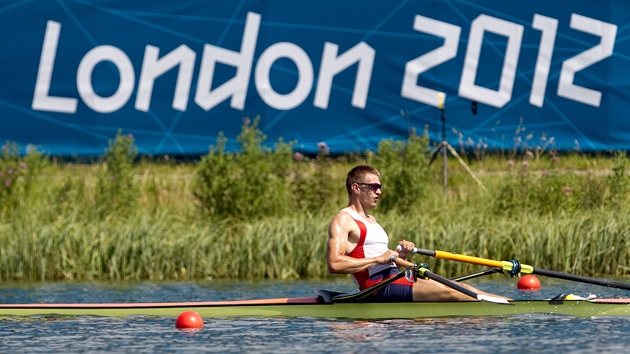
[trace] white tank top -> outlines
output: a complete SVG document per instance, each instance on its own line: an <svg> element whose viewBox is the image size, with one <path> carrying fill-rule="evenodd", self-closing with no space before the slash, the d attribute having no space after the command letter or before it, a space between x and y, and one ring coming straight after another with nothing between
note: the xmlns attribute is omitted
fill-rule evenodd
<svg viewBox="0 0 630 354"><path fill-rule="evenodd" d="M368 221L352 209L345 207L342 211L348 212L360 228L360 239L356 246L347 256L357 258L367 258L379 256L388 250L388 236L384 229L377 223L372 223ZM396 266L392 264L380 264L375 266L353 274L353 278L361 290L366 287L366 283L371 275Z"/></svg>

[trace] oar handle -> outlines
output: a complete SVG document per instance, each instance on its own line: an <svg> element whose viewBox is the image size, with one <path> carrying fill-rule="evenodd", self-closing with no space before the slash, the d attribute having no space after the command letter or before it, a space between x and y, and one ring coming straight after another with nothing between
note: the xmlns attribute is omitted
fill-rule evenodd
<svg viewBox="0 0 630 354"><path fill-rule="evenodd" d="M413 267L416 266L412 263L401 258L396 258L395 261L396 264L401 267Z"/></svg>
<svg viewBox="0 0 630 354"><path fill-rule="evenodd" d="M404 259L392 256L392 258L390 260L395 262L398 266L403 267L412 267L415 265L414 264L405 260ZM401 252L402 250L402 246L398 245L396 247L396 252ZM416 253L417 248L414 248L412 252L412 253Z"/></svg>

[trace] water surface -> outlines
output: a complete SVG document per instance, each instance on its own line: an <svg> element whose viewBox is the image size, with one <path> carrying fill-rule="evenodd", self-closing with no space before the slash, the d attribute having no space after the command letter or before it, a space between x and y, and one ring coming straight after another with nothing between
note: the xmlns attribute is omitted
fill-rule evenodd
<svg viewBox="0 0 630 354"><path fill-rule="evenodd" d="M90 317L7 319L0 321L0 342L3 352L132 352L136 353L175 352L353 353L391 353L414 352L449 353L509 352L524 353L591 353L630 352L630 318L578 318L559 316L525 315L505 318L450 318L411 320L383 320L375 321L301 318L268 318L204 319L205 327L199 331L187 332L176 329L174 317L146 317L108 318ZM348 278L324 281L267 281L253 282L208 280L196 282L124 282L3 284L0 288L0 302L13 303L191 301L313 296L313 289L322 288L337 291L353 291L353 286ZM584 297L592 293L600 297L629 297L627 291L541 278L542 290L534 292L516 291L516 280L495 275L488 278L468 282L480 289L518 299L550 298L560 293L573 293Z"/></svg>

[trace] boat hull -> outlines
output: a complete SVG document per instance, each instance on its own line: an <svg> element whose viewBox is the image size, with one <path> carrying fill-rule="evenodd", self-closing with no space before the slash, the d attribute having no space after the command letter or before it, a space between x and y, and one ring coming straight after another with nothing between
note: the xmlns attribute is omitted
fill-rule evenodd
<svg viewBox="0 0 630 354"><path fill-rule="evenodd" d="M0 317L33 316L58 317L67 316L101 316L114 317L137 316L177 316L185 311L196 311L202 318L259 317L301 317L324 318L369 319L410 319L452 317L512 316L538 314L575 316L579 317L630 316L630 299L601 299L594 301L578 301L570 300L549 302L545 300L525 301L513 301L508 305L472 301L468 302L425 302L403 303L334 303L318 302L319 298L301 298L299 299L282 299L212 302L165 303L83 304L0 304Z"/></svg>

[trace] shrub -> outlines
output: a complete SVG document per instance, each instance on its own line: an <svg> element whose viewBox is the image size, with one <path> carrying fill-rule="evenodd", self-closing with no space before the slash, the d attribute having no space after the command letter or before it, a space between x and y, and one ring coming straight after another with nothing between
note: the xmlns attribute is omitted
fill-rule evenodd
<svg viewBox="0 0 630 354"><path fill-rule="evenodd" d="M11 216L12 210L25 202L35 183L35 180L41 170L45 166L46 162L40 153L34 150L27 152L25 156L20 156L18 144L8 141L2 147L2 151L0 157L0 199L1 211L3 216Z"/></svg>
<svg viewBox="0 0 630 354"><path fill-rule="evenodd" d="M227 139L221 131L218 137L216 146L211 146L208 154L202 157L197 169L193 192L194 195L199 202L202 210L207 214L221 217L231 215L230 206L235 203L233 193L231 193L233 180L232 176L236 173L233 154L224 152Z"/></svg>
<svg viewBox="0 0 630 354"><path fill-rule="evenodd" d="M611 203L616 206L620 206L624 202L627 197L627 193L629 188L628 177L626 173L626 165L627 157L625 152L618 152L616 156L616 162L613 168L613 174L609 177L607 182L610 187L610 191Z"/></svg>
<svg viewBox="0 0 630 354"><path fill-rule="evenodd" d="M256 117L251 124L248 118L244 122L241 134L237 137L237 141L241 143L241 152L235 155L234 162L238 171L232 176L235 187L232 191L236 197L236 203L231 206L235 211L237 216L241 215L246 218L263 216L286 215L290 207L290 195L289 178L292 155L292 144L287 144L281 139L277 142L273 151L263 145L267 137L257 128L260 117Z"/></svg>
<svg viewBox="0 0 630 354"><path fill-rule="evenodd" d="M413 129L407 141L383 140L378 144L378 154L369 154L369 163L377 167L382 173L381 181L386 192L379 202L379 207L384 211L398 210L402 213L421 206L426 192L431 183L432 176L427 155L429 139L426 133L419 137Z"/></svg>
<svg viewBox="0 0 630 354"><path fill-rule="evenodd" d="M202 210L208 215L222 218L231 216L248 219L266 216L274 216L285 215L291 210L291 195L292 149L293 143L287 143L280 139L275 145L273 150L268 148L264 144L266 137L258 128L259 116L252 121L246 118L243 123L242 130L237 140L241 145L241 152L234 154L225 152L225 144L227 140L221 132L218 138L216 147L211 147L209 154L203 157L197 170L193 193L199 202Z"/></svg>
<svg viewBox="0 0 630 354"><path fill-rule="evenodd" d="M571 213L581 210L592 210L605 207L616 208L623 207L628 189L628 178L625 171L625 154L619 154L612 174L601 177L602 171L579 173L570 170L562 171L544 171L540 173L530 172L525 161L517 171L513 171L503 180L493 201L493 212L499 215L516 215L527 213L538 215L560 213Z"/></svg>
<svg viewBox="0 0 630 354"><path fill-rule="evenodd" d="M325 150L320 150L315 159L311 160L299 155L294 158L293 169L293 174L294 178L292 184L293 204L297 210L304 212L313 213L317 211L326 210L335 200L336 189L332 179L333 174L331 170L333 163L332 159L328 155ZM339 185L345 192L345 187L341 184Z"/></svg>
<svg viewBox="0 0 630 354"><path fill-rule="evenodd" d="M109 148L106 152L105 159L105 168L99 177L97 184L97 193L96 198L98 211L101 216L114 215L112 214L123 216L132 211L138 201L140 193L139 188L135 180L135 173L133 163L138 154L132 134L124 135L119 131L114 139L109 141Z"/></svg>

